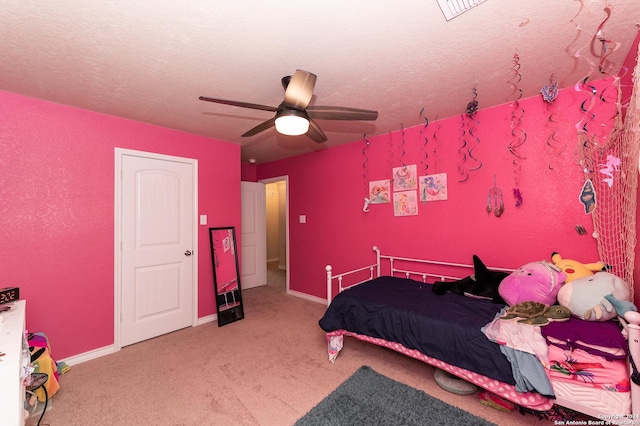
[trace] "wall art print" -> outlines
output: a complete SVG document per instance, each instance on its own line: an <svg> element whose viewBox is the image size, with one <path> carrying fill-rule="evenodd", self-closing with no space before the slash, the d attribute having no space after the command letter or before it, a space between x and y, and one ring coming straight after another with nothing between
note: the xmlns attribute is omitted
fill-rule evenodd
<svg viewBox="0 0 640 426"><path fill-rule="evenodd" d="M448 195L447 188L447 173L442 173L438 174L420 176L419 178L420 202L434 201L447 200Z"/></svg>
<svg viewBox="0 0 640 426"><path fill-rule="evenodd" d="M414 165L408 165L397 167L392 169L393 183L393 191L402 191L414 189L417 189L417 167L414 163Z"/></svg>
<svg viewBox="0 0 640 426"><path fill-rule="evenodd" d="M369 204L383 204L391 202L391 195L390 197L391 189L390 179L385 180L371 181L369 183Z"/></svg>
<svg viewBox="0 0 640 426"><path fill-rule="evenodd" d="M417 215L418 213L417 191L413 190L414 191L402 191L393 193L394 205L394 216L406 216Z"/></svg>

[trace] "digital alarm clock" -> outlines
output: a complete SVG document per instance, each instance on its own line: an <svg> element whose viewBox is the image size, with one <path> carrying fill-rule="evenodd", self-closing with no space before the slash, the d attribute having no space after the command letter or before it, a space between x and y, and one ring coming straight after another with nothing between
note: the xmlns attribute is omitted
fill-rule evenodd
<svg viewBox="0 0 640 426"><path fill-rule="evenodd" d="M8 288L4 288L0 289L0 304L3 304L19 300L19 288L17 287L6 287Z"/></svg>

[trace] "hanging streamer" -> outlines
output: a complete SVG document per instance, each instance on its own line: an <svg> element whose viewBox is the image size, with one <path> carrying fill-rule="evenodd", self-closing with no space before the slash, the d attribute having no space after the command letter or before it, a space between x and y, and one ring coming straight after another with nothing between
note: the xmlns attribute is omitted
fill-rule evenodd
<svg viewBox="0 0 640 426"><path fill-rule="evenodd" d="M399 147L399 160L400 164L402 167L406 167L406 165L404 161L404 158L406 153L405 148L405 134L403 125L401 122L401 141Z"/></svg>
<svg viewBox="0 0 640 426"><path fill-rule="evenodd" d="M457 168L461 178L458 182L466 182L469 178L468 172L466 170L466 165L467 157L466 152L467 144L465 136L466 135L465 126L465 114L460 114L461 124L460 128L461 134L459 139L463 144L458 148L458 152L460 157Z"/></svg>
<svg viewBox="0 0 640 426"><path fill-rule="evenodd" d="M420 135L424 142L420 149L422 150L423 156L421 163L424 170L424 174L427 175L428 173L428 155L427 151L428 139L425 133L429 124L428 118L424 114L423 116L424 110L424 106L420 111L419 115L425 122L423 126L420 131Z"/></svg>
<svg viewBox="0 0 640 426"><path fill-rule="evenodd" d="M519 182L521 174L521 167L520 160L526 159L519 150L526 141L527 137L526 131L521 128L521 122L524 115L524 109L520 106L520 102L523 92L518 86L521 80L519 56L514 53L512 70L513 76L509 81L513 90L512 95L515 95L515 99L511 104L512 109L511 118L511 141L508 146L508 150L514 157L512 163L514 167L514 186L513 193L516 207L521 205L523 201L521 193L519 189Z"/></svg>
<svg viewBox="0 0 640 426"><path fill-rule="evenodd" d="M369 140L366 137L366 132L363 137L365 143L362 151L363 159L362 168L363 166L363 178L364 192L365 194L363 212L369 212L369 205L370 201L369 194L369 185L368 162L368 158L367 149L369 148L370 144Z"/></svg>
<svg viewBox="0 0 640 426"><path fill-rule="evenodd" d="M592 37L587 43L577 50L573 55L577 62L582 58L587 61L589 68L587 75L585 76L574 85L574 90L577 92L583 91L589 93L588 98L583 101L580 105L580 110L584 113L581 119L575 126L578 132L588 132L589 125L596 116L591 111L595 105L595 96L597 92L595 86L588 84L589 80L595 71L596 67L589 55L582 55L581 51L589 49L593 39ZM576 18L580 15L584 6L582 0L575 0L580 2L580 7L577 13L570 21L576 26L577 34L576 39L578 38L582 31L579 25L575 22ZM565 50L569 51L570 47L569 45Z"/></svg>
<svg viewBox="0 0 640 426"><path fill-rule="evenodd" d="M600 89L599 101L603 103L613 102L617 102L620 85L620 79L624 77L628 71L627 67L622 67L621 71L616 75L611 74L612 65L607 58L619 48L621 44L605 37L604 30L605 23L610 19L612 11L611 5L604 8L606 16L598 27L596 33L591 40L591 54L596 57L599 57L598 71L602 74L610 78L610 83L605 87ZM608 137L608 133L605 129L614 127L618 113L616 112L612 116L605 120L601 120L600 126L594 127L601 132L597 136L603 143ZM616 90L610 97L608 93L612 88ZM597 46L600 47L598 52ZM601 80L607 80L606 78Z"/></svg>
<svg viewBox="0 0 640 426"><path fill-rule="evenodd" d="M472 101L468 104L467 109L468 121L467 119L468 129L468 134L472 139L472 143L469 144L467 152L468 156L475 164L475 166L469 168L469 171L475 171L479 170L482 166L482 162L480 161L474 156L473 151L476 149L480 142L480 140L475 133L476 129L475 125L475 121L473 119L473 115L478 111L477 90L475 86L473 89L473 97Z"/></svg>
<svg viewBox="0 0 640 426"><path fill-rule="evenodd" d="M559 146L560 142L556 137L558 130L557 122L555 118L556 113L553 107L553 103L558 95L558 83L553 81L553 74L550 78L548 85L543 87L540 92L543 98L546 103L546 107L548 118L546 125L550 130L550 133L546 140L547 150L551 158L549 159L548 166L549 170L554 170L553 162L557 158L566 150L566 144Z"/></svg>
<svg viewBox="0 0 640 426"><path fill-rule="evenodd" d="M603 74L607 73L605 70L610 67L605 66L608 57L620 47L621 43L608 39L604 35L603 29L605 24L609 19L611 15L611 7L609 5L603 9L607 16L598 27L596 34L592 37L591 44L591 52L593 56L601 58L598 65L599 72ZM600 47L600 52L597 52L595 47L599 41ZM608 47L613 44L613 49Z"/></svg>
<svg viewBox="0 0 640 426"><path fill-rule="evenodd" d="M388 152L387 157L388 169L391 170L395 167L394 161L395 153L394 155L393 139L392 134L393 133L389 132L389 137L387 146L387 150ZM391 177L391 182L393 185L393 174Z"/></svg>
<svg viewBox="0 0 640 426"><path fill-rule="evenodd" d="M433 152L434 156L433 167L436 174L438 171L439 153L439 149L441 146L441 142L438 136L439 131L441 128L438 118L436 115L435 127L432 138L434 142L434 147Z"/></svg>

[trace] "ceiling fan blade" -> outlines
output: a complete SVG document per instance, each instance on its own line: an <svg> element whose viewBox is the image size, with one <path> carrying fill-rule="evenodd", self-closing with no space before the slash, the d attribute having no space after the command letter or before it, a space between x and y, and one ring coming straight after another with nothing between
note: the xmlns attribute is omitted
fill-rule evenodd
<svg viewBox="0 0 640 426"><path fill-rule="evenodd" d="M376 111L344 107L320 106L309 106L306 110L308 114L312 119L331 120L351 120L374 121L378 118L378 112Z"/></svg>
<svg viewBox="0 0 640 426"><path fill-rule="evenodd" d="M263 105L251 103L235 101L214 98L202 96L200 96L199 100L235 106L241 107L261 110L275 112L278 110L277 107L274 107Z"/></svg>
<svg viewBox="0 0 640 426"><path fill-rule="evenodd" d="M317 76L309 72L301 70L297 70L291 78L285 91L284 102L288 105L303 109L307 107L313 95L313 92Z"/></svg>
<svg viewBox="0 0 640 426"><path fill-rule="evenodd" d="M247 137L255 135L272 127L275 126L275 117L265 121L257 126L253 128L241 135L243 137Z"/></svg>
<svg viewBox="0 0 640 426"><path fill-rule="evenodd" d="M327 141L327 137L316 122L312 120L309 120L309 129L306 135L317 143L322 143Z"/></svg>

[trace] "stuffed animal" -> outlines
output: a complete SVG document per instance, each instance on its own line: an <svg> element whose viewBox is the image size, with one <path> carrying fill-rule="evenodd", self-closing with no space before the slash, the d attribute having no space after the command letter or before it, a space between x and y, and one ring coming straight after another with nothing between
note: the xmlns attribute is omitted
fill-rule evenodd
<svg viewBox="0 0 640 426"><path fill-rule="evenodd" d="M557 294L566 278L566 274L557 267L549 262L543 260L529 263L522 266L502 280L498 289L499 293L508 305L512 306L518 303L531 301L551 305L555 304Z"/></svg>
<svg viewBox="0 0 640 426"><path fill-rule="evenodd" d="M563 271L566 275L565 283L583 277L592 275L596 272L603 271L605 268L605 264L601 262L590 263L584 264L575 260L569 259L563 259L559 253L553 251L551 258L552 262Z"/></svg>
<svg viewBox="0 0 640 426"><path fill-rule="evenodd" d="M611 273L602 271L592 275L576 279L562 286L557 296L559 304L567 307L573 315L581 319L591 321L607 321L619 315L614 305L608 300L607 296L621 302L631 302L631 292L629 287L626 282L619 277ZM627 309L629 306L620 302L621 309Z"/></svg>
<svg viewBox="0 0 640 426"><path fill-rule="evenodd" d="M495 303L506 304L498 292L499 285L504 278L509 275L507 272L496 271L492 271L487 268L477 255L473 255L474 274L457 281L447 282L436 282L432 287L432 291L437 295L444 295L447 291L461 295L471 295L490 299Z"/></svg>
<svg viewBox="0 0 640 426"><path fill-rule="evenodd" d="M608 294L603 297L612 304L616 311L618 316L624 317L627 312L632 311L637 312L638 310L636 306L632 302L621 300L616 299L612 294Z"/></svg>

